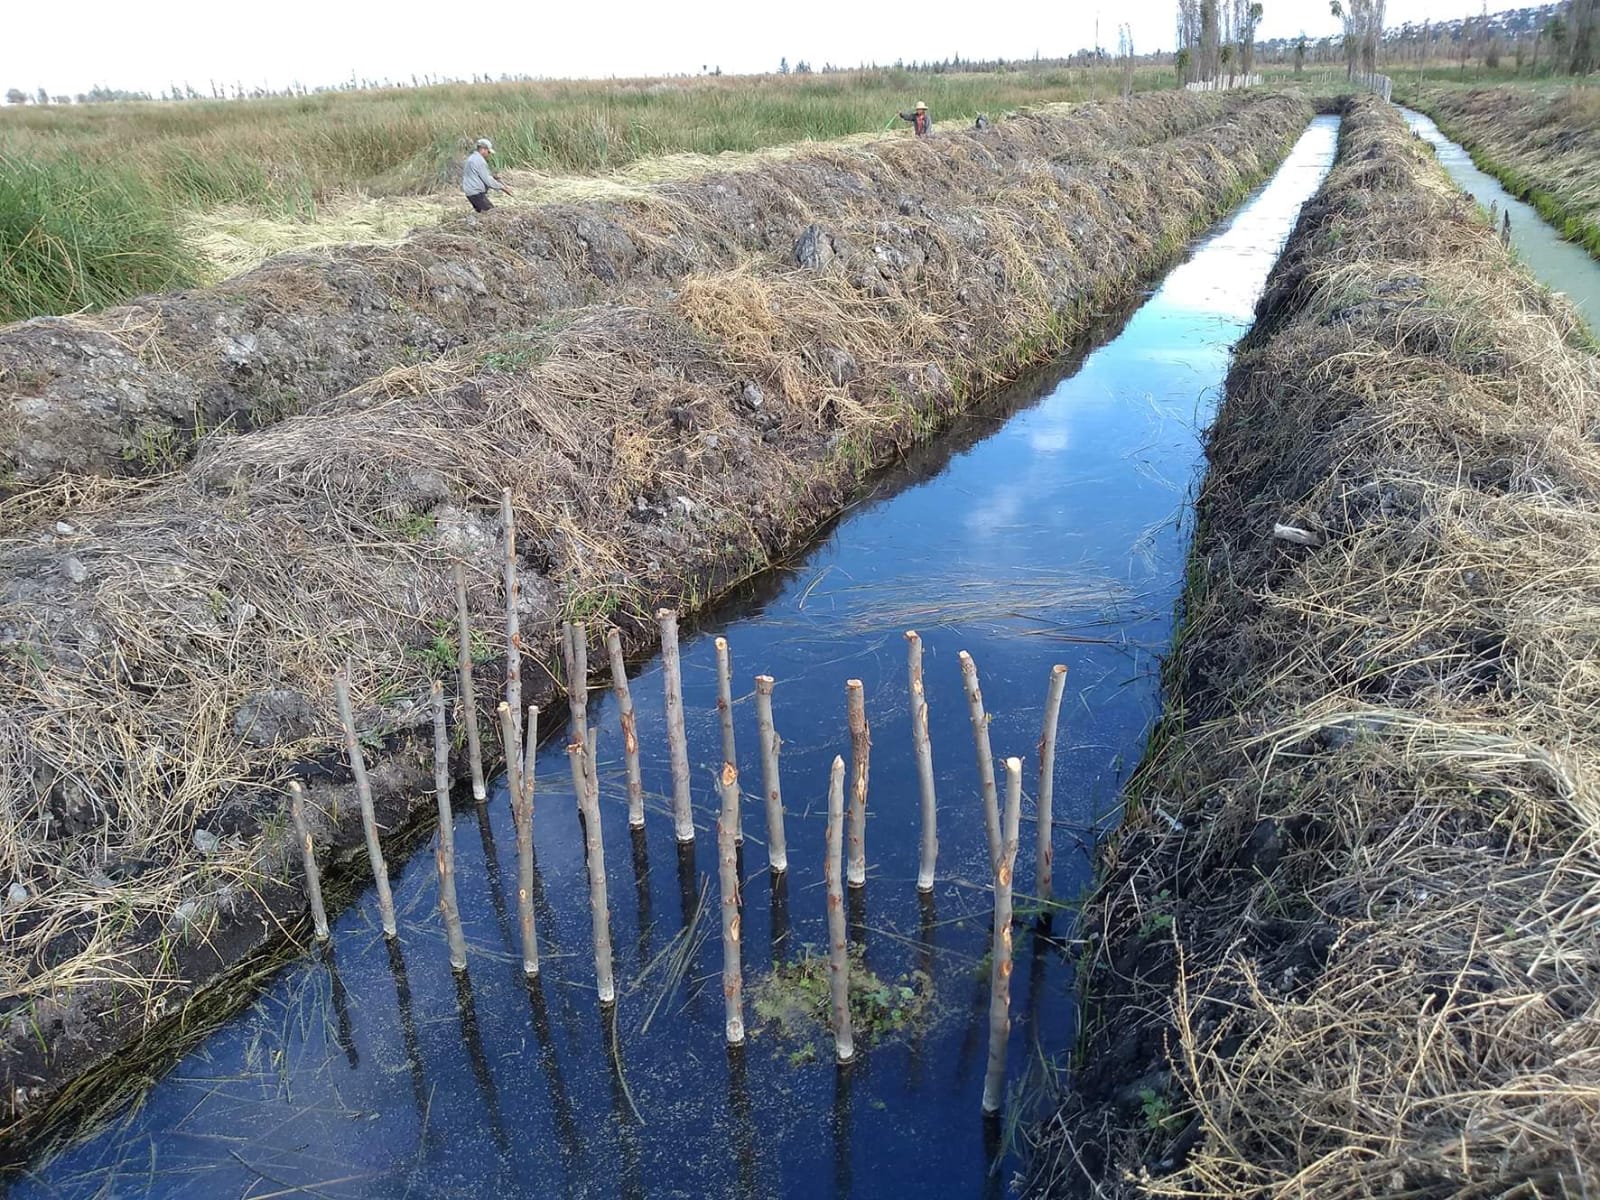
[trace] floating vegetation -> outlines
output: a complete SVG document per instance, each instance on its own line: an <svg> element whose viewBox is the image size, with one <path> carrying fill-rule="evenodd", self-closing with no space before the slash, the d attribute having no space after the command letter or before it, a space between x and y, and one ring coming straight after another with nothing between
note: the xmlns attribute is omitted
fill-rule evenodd
<svg viewBox="0 0 1600 1200"><path fill-rule="evenodd" d="M753 1015L758 1028L775 1031L780 1038L808 1043L789 1055L793 1066L817 1059L814 1040L830 1031L831 1005L828 956L808 949L799 960L780 964L751 987ZM933 1016L935 995L932 978L920 969L898 975L890 981L868 969L861 946L850 946L849 1006L855 1037L871 1042L928 1026Z"/></svg>

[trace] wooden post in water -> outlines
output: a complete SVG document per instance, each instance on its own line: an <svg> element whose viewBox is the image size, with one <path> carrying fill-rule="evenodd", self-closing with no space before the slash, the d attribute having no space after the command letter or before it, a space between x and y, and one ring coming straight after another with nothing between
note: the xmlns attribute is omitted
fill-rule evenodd
<svg viewBox="0 0 1600 1200"><path fill-rule="evenodd" d="M774 679L766 674L755 677L756 704L766 808L769 867L775 876L787 871L787 856L779 768L779 757L782 743L775 729L772 706Z"/></svg>
<svg viewBox="0 0 1600 1200"><path fill-rule="evenodd" d="M442 685L436 680L431 687L431 701L433 721L435 784L439 824L439 844L435 853L440 887L440 907L446 931L450 962L453 970L462 971L467 967L466 948L459 912L455 882L455 858L453 836L453 817L450 798L451 776Z"/></svg>
<svg viewBox="0 0 1600 1200"><path fill-rule="evenodd" d="M720 778L722 804L718 827L719 885L721 903L723 954L723 987L725 998L725 1027L727 1044L731 1046L741 1045L745 1041L742 1001L741 932L740 903L735 830L740 799L739 781L735 764L725 761Z"/></svg>
<svg viewBox="0 0 1600 1200"><path fill-rule="evenodd" d="M724 763L733 765L737 772L737 763L731 695L731 660L727 640L720 636L715 639L718 690L717 707L720 721ZM733 828L736 842L743 843L742 818L742 805L735 805Z"/></svg>
<svg viewBox="0 0 1600 1200"><path fill-rule="evenodd" d="M661 638L666 719L674 794L675 835L680 843L693 842L695 835L691 800L689 768L683 706L676 611L662 608L657 614Z"/></svg>
<svg viewBox="0 0 1600 1200"><path fill-rule="evenodd" d="M355 726L346 669L341 668L335 675L335 687L338 709L343 726L348 760L354 780L360 806L369 860L375 878L383 932L392 939L397 931L393 898L376 822L373 798L363 756Z"/></svg>
<svg viewBox="0 0 1600 1200"><path fill-rule="evenodd" d="M830 986L837 1060L842 1064L854 1058L853 1038L848 998L849 970L844 890L842 881L844 820L844 783L845 765L842 757L836 756L831 767L825 855L825 878L828 926Z"/></svg>
<svg viewBox="0 0 1600 1200"><path fill-rule="evenodd" d="M458 623L458 677L459 695L466 735L466 741L473 796L476 801L485 800L487 793L482 761L481 742L475 696L465 569L463 563L458 560L453 565Z"/></svg>
<svg viewBox="0 0 1600 1200"><path fill-rule="evenodd" d="M584 745L589 747L587 631L581 623L568 622L565 626L565 642L567 649L568 693L574 737ZM591 752L585 760L591 786L598 786L596 762Z"/></svg>
<svg viewBox="0 0 1600 1200"><path fill-rule="evenodd" d="M300 781L291 781L288 786L292 819L301 851L304 874L304 886L312 917L317 940L325 942L330 939L329 927L321 887L319 870L315 858L314 844L304 811L305 795Z"/></svg>
<svg viewBox="0 0 1600 1200"><path fill-rule="evenodd" d="M618 703L625 753L627 777L628 819L630 827L635 829L644 827L643 791L636 721L619 631L613 628L606 633L606 643L610 665L613 691Z"/></svg>
<svg viewBox="0 0 1600 1200"><path fill-rule="evenodd" d="M1059 716L1067 675L1067 668L1063 663L1052 666L1042 730L1038 747L1040 773L1037 798L1036 848L1036 894L1042 907L1040 923L1049 924L1053 885L1053 776Z"/></svg>
<svg viewBox="0 0 1600 1200"><path fill-rule="evenodd" d="M512 718L508 704L502 702L497 710L506 761L507 781L514 823L518 861L518 920L525 976L537 975L539 968L532 891L533 872L531 827L532 781L526 778L518 722ZM536 742L537 728L527 730L528 740ZM537 709L530 709L530 721L537 721Z"/></svg>
<svg viewBox="0 0 1600 1200"><path fill-rule="evenodd" d="M1001 833L999 808L993 756L988 726L989 719L985 711L975 663L969 653L964 650L958 653L973 732L986 829L990 848L991 868L997 868L1001 852Z"/></svg>
<svg viewBox="0 0 1600 1200"><path fill-rule="evenodd" d="M983 1113L992 1114L1000 1111L1004 1097L1007 1050L1010 1026L1009 1005L1009 983L1012 970L1012 887L1019 832L1022 766L1020 758L1005 759L1007 793L1001 854L995 869L992 964L991 970L990 1027L987 1069L982 1100Z"/></svg>
<svg viewBox="0 0 1600 1200"><path fill-rule="evenodd" d="M849 809L849 858L847 870L847 881L851 887L865 886L866 876L865 829L870 753L870 733L865 711L863 684L858 678L846 682L849 729L852 749L850 802Z"/></svg>
<svg viewBox="0 0 1600 1200"><path fill-rule="evenodd" d="M908 644L908 669L913 743L920 787L922 824L921 847L917 888L919 892L932 892L934 885L938 843L935 780L931 751L928 710L925 695L922 660L922 641L917 631L909 630L904 634Z"/></svg>
<svg viewBox="0 0 1600 1200"><path fill-rule="evenodd" d="M615 1002L605 862L598 795L585 760L589 755L588 748L574 740L567 748L575 792L579 797L582 814L590 893L592 927L598 998L604 1006Z"/></svg>
<svg viewBox="0 0 1600 1200"><path fill-rule="evenodd" d="M510 488L505 488L502 494L502 518L504 529L504 555L503 570L506 611L506 662L505 703L509 710L513 728L517 734L515 745L520 748L522 712L520 667L521 659L514 517ZM513 749L510 745L506 747L508 779L511 771ZM517 794L514 789L512 796L514 801Z"/></svg>

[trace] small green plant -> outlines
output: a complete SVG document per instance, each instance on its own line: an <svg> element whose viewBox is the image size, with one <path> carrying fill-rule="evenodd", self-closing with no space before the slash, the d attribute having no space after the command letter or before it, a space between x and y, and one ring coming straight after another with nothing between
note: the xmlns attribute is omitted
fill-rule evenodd
<svg viewBox="0 0 1600 1200"><path fill-rule="evenodd" d="M1150 1088L1143 1088L1139 1094L1146 1127L1151 1133L1172 1132L1182 1126L1182 1120L1173 1114L1167 1098Z"/></svg>
<svg viewBox="0 0 1600 1200"><path fill-rule="evenodd" d="M831 1027L832 1001L828 958L809 949L799 960L782 964L752 987L752 1010L758 1021L787 1038L803 1041L812 1048L808 1056L797 1058L805 1047L791 1055L791 1062L810 1062L816 1057L812 1040ZM929 1018L933 991L931 977L917 970L889 981L867 968L861 948L853 946L850 950L849 1004L853 1030L858 1039L875 1040L904 1031Z"/></svg>
<svg viewBox="0 0 1600 1200"><path fill-rule="evenodd" d="M1172 901L1170 890L1163 889L1156 895L1153 907L1145 913L1140 926L1140 937L1147 939L1157 934L1163 934L1172 930L1174 918L1170 908Z"/></svg>

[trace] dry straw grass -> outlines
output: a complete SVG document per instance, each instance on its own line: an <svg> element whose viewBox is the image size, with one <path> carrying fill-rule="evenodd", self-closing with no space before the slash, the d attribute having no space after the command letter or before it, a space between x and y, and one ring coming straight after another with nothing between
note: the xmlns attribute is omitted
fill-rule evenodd
<svg viewBox="0 0 1600 1200"><path fill-rule="evenodd" d="M395 368L308 412L246 435L211 439L186 469L136 490L71 493L70 531L39 524L64 513L45 492L16 497L0 547L0 673L10 701L0 715L0 866L27 896L0 909L0 1004L13 1026L41 1031L0 1045L3 1078L48 1093L66 1071L141 1029L187 989L169 968L213 938L226 964L245 914L263 909L268 924L298 911L281 788L309 759L337 762L328 679L348 659L360 726L385 747L369 756L384 818L397 823L427 783L409 737L426 735L428 680L453 671L453 560L467 561L473 619L488 647L499 638L498 497L509 486L517 515L529 677L537 693L562 618L620 622L638 642L658 601L700 606L716 588L761 567L835 512L865 471L942 426L977 389L1047 350L1234 200L1290 144L1309 114L1298 101L1264 96L1230 102L1227 115L1195 133L1077 165L1023 160L981 189L895 217L842 210L830 224L836 256L823 269L797 269L774 255L687 279L674 295L573 309L537 333L489 339L427 365ZM359 844L350 804L320 776L311 790L324 842ZM961 172L934 148L904 145L898 170ZM254 728L247 713L264 698L287 706L289 719ZM483 695L493 694L493 663L484 664Z"/></svg>
<svg viewBox="0 0 1600 1200"><path fill-rule="evenodd" d="M1600 658L1600 366L1574 313L1518 270L1391 109L1362 99L1347 118L1340 161L1272 278L1258 328L1240 351L1212 443L1187 620L1171 673L1170 712L1133 790L1134 811L1106 853L1106 876L1087 913L1093 951L1078 1087L1042 1132L1033 1175L1038 1188L1064 1195L1581 1197L1600 1188ZM1272 539L1275 521L1319 531L1326 544L1313 550Z"/></svg>

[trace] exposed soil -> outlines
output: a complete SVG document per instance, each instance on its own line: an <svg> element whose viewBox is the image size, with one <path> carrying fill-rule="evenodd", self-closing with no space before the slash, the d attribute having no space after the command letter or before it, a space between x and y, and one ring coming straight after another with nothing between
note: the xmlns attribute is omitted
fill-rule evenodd
<svg viewBox="0 0 1600 1200"><path fill-rule="evenodd" d="M119 1048L184 1018L168 1016L247 953L290 932L301 909L282 789L292 777L307 780L322 857L352 854L361 839L335 737L330 674L348 660L362 729L373 744L381 823L392 832L431 803L423 705L431 677L452 677L452 563L466 563L484 701L493 697L501 632L499 500L509 488L518 524L526 698L558 705L556 630L563 617L619 626L635 650L653 640L648 614L663 601L694 609L796 546L858 491L867 473L938 430L979 393L1057 347L1103 307L1122 300L1269 171L1310 117L1304 102L1281 96L1231 96L1193 133L1081 161L994 157L979 138L894 148L926 176L976 174L990 183L948 188L949 201L897 201L894 218L852 208L803 229L800 244L721 272L688 274L670 294L568 310L538 333L505 338L493 354L466 354L389 374L265 429L207 442L185 470L134 488L59 488L10 501L0 553L0 676L12 701L0 716L0 867L4 1037L0 1057L7 1134L16 1139L82 1095L61 1088Z"/></svg>
<svg viewBox="0 0 1600 1200"><path fill-rule="evenodd" d="M1600 680L1593 668L1600 639L1600 365L1574 312L1519 269L1392 108L1364 97L1347 114L1338 164L1300 222L1236 360L1211 443L1184 626L1167 675L1168 711L1129 794L1127 819L1102 852L1102 879L1084 915L1086 989L1080 1050L1058 1112L1037 1132L1032 1191L1057 1196L1581 1196L1600 1186L1600 826ZM1279 523L1312 533L1314 547L1275 537Z"/></svg>

